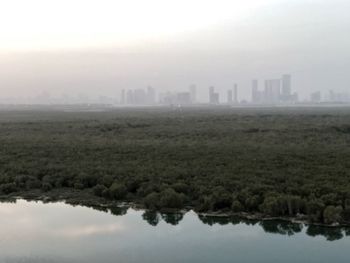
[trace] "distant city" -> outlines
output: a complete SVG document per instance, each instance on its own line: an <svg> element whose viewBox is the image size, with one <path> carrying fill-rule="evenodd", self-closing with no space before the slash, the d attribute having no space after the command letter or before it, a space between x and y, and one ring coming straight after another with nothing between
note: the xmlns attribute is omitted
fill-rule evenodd
<svg viewBox="0 0 350 263"><path fill-rule="evenodd" d="M235 82L230 89L227 89L225 94L217 92L215 86L208 86L208 101L198 100L197 93L197 86L193 84L183 91L173 91L159 92L151 86L145 88L129 89L122 89L119 95L115 97L101 96L92 99L87 94L80 94L74 98L64 94L60 97L51 97L49 92L44 92L35 97L26 99L10 98L0 99L0 103L5 104L99 104L103 104L127 106L145 106L168 105L174 106L203 104L206 105L231 105L235 106L284 105L313 104L345 104L350 103L350 94L346 92L337 92L330 90L324 93L317 91L311 93L308 99L300 100L298 93L292 90L292 76L289 74L284 74L279 78L271 79L267 79L262 82L257 79L253 79L251 85L251 99L239 99L239 85Z"/></svg>

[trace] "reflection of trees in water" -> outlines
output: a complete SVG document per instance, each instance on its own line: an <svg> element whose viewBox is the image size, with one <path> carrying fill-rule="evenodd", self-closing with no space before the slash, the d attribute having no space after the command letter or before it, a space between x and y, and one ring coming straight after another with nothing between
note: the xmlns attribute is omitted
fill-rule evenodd
<svg viewBox="0 0 350 263"><path fill-rule="evenodd" d="M159 223L161 219L159 213L152 211L146 211L142 214L142 218L146 221L151 225L154 226L158 225L158 223Z"/></svg>
<svg viewBox="0 0 350 263"><path fill-rule="evenodd" d="M270 233L291 236L302 231L304 226L302 223L294 223L286 221L266 220L265 221L241 219L236 217L218 217L197 215L201 222L210 226L217 224L222 225L232 224L235 225L241 223L248 225L254 225L258 223L263 229L266 233ZM310 225L307 229L306 234L313 237L318 236L323 236L329 241L333 241L338 240L344 237L344 234L350 237L350 228L332 227L318 226Z"/></svg>
<svg viewBox="0 0 350 263"><path fill-rule="evenodd" d="M237 225L235 224L243 223L247 225L255 225L258 223L263 228L265 232L270 233L274 233L284 235L288 235L290 236L295 234L301 232L303 228L302 224L288 222L286 221L265 221L253 220L241 219L237 217L217 217L203 216L199 215L199 218L202 223L212 226L212 225L217 224L223 225L230 224Z"/></svg>
<svg viewBox="0 0 350 263"><path fill-rule="evenodd" d="M346 236L350 236L350 227L348 227L344 229L345 233Z"/></svg>
<svg viewBox="0 0 350 263"><path fill-rule="evenodd" d="M114 215L119 216L125 215L127 213L128 207L124 206L122 207L114 207L110 208L110 212Z"/></svg>
<svg viewBox="0 0 350 263"><path fill-rule="evenodd" d="M291 236L302 231L303 227L303 225L298 223L294 223L285 221L277 221L265 220L267 221L262 221L258 224L264 229L265 232Z"/></svg>
<svg viewBox="0 0 350 263"><path fill-rule="evenodd" d="M198 215L199 220L204 224L211 226L216 224L221 225L226 225L230 224L235 225L242 223L253 226L259 224L266 233L270 233L291 236L302 231L304 225L301 223L294 223L286 221L266 220L262 221L249 219L243 219L239 217L221 217ZM350 236L350 227L343 228L339 227L330 227L310 225L306 229L306 234L313 237L319 236L323 236L329 241L339 240L345 236ZM151 226L157 226L161 220L164 220L167 224L178 225L184 217L184 213L161 213L154 211L147 210L142 215L143 220L147 221ZM110 210L113 215L120 216L127 214L128 207L114 207L109 209ZM106 212L108 209L101 207L93 207L94 209Z"/></svg>
<svg viewBox="0 0 350 263"><path fill-rule="evenodd" d="M142 216L142 218L150 224L150 225L155 226L163 219L166 223L173 225L177 225L183 219L184 215L183 213L160 213L153 211L145 211Z"/></svg>
<svg viewBox="0 0 350 263"><path fill-rule="evenodd" d="M306 231L307 235L314 237L319 236L323 236L329 241L333 241L341 239L344 237L343 230L342 228L338 227L328 227L320 226L310 225ZM350 230L348 229L347 229L346 232Z"/></svg>
<svg viewBox="0 0 350 263"><path fill-rule="evenodd" d="M172 225L176 225L180 223L179 222L183 219L184 215L181 213L162 213L161 216L163 220L167 223Z"/></svg>
<svg viewBox="0 0 350 263"><path fill-rule="evenodd" d="M16 198L8 197L3 197L0 199L0 203L17 203L17 199Z"/></svg>
<svg viewBox="0 0 350 263"><path fill-rule="evenodd" d="M224 225L231 223L232 218L228 217L218 217L208 216L198 215L199 220L203 223L211 226L215 224ZM235 224L241 223L240 222L240 220L236 221L235 220Z"/></svg>
<svg viewBox="0 0 350 263"><path fill-rule="evenodd" d="M100 206L93 206L92 209L102 212L108 212L108 208Z"/></svg>
<svg viewBox="0 0 350 263"><path fill-rule="evenodd" d="M224 225L231 224L236 225L242 223L246 224L247 225L254 225L260 221L256 220L253 220L243 219L239 217L235 216L229 217L220 217L210 216L198 215L199 220L203 223L211 226L215 224Z"/></svg>

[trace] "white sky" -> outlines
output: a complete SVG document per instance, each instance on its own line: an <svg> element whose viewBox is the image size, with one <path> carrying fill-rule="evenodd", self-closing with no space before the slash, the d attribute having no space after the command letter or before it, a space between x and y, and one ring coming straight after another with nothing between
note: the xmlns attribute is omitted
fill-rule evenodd
<svg viewBox="0 0 350 263"><path fill-rule="evenodd" d="M197 30L225 22L239 21L254 14L255 10L274 1L270 0L178 0L174 1L162 0L0 0L0 50L35 50L69 48L78 48L123 46L137 43L143 40L157 40L177 34Z"/></svg>
<svg viewBox="0 0 350 263"><path fill-rule="evenodd" d="M250 99L252 78L258 78L262 84L264 79L280 77L284 73L292 73L293 89L306 99L312 91L320 90L325 93L331 89L350 92L350 0L140 0L0 0L0 97L32 97L46 91L55 96L63 94L74 95L84 93L94 96L118 96L121 88L141 88L152 84L158 91L175 90L185 90L192 83L197 84L201 98L206 101L208 87L213 85L223 94L238 82L240 98Z"/></svg>

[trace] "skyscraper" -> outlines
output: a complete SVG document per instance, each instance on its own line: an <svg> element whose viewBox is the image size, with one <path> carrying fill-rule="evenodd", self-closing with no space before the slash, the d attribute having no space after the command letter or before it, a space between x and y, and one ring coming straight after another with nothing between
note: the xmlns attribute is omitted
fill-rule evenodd
<svg viewBox="0 0 350 263"><path fill-rule="evenodd" d="M252 82L252 102L255 103L259 103L259 96L260 98L259 94L258 85L258 80L256 79L255 78Z"/></svg>
<svg viewBox="0 0 350 263"><path fill-rule="evenodd" d="M155 90L153 87L149 86L147 88L147 104L151 105L155 104L156 99L156 95Z"/></svg>
<svg viewBox="0 0 350 263"><path fill-rule="evenodd" d="M196 103L196 85L192 84L189 88L191 100L191 103Z"/></svg>
<svg viewBox="0 0 350 263"><path fill-rule="evenodd" d="M227 93L227 102L228 104L232 104L233 102L233 94L232 90L228 90Z"/></svg>
<svg viewBox="0 0 350 263"><path fill-rule="evenodd" d="M281 100L284 102L290 102L291 100L292 95L291 84L291 75L287 74L284 74L282 77L282 85L281 96Z"/></svg>
<svg viewBox="0 0 350 263"><path fill-rule="evenodd" d="M121 97L120 102L121 104L125 104L126 103L125 90L126 89L122 89L121 93Z"/></svg>
<svg viewBox="0 0 350 263"><path fill-rule="evenodd" d="M134 104L134 94L133 90L127 90L126 97L126 103L132 105L130 104Z"/></svg>
<svg viewBox="0 0 350 263"><path fill-rule="evenodd" d="M279 79L271 79L265 81L265 87L264 102L270 104L276 104L280 102L281 92L281 80Z"/></svg>
<svg viewBox="0 0 350 263"><path fill-rule="evenodd" d="M209 103L212 104L219 104L219 94L214 92L214 87L212 86L210 87L209 88Z"/></svg>
<svg viewBox="0 0 350 263"><path fill-rule="evenodd" d="M147 104L146 103L146 99L147 101L146 97L147 99L146 93L144 89L135 89L134 92L134 104L141 105Z"/></svg>
<svg viewBox="0 0 350 263"><path fill-rule="evenodd" d="M233 90L233 100L236 105L238 102L238 86L235 82Z"/></svg>

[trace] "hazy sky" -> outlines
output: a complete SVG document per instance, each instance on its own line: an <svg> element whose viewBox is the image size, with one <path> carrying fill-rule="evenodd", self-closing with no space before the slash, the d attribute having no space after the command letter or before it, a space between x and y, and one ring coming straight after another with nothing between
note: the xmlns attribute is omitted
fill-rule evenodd
<svg viewBox="0 0 350 263"><path fill-rule="evenodd" d="M291 73L293 77L293 88L303 96L314 90L329 90L350 91L350 0L179 0L175 1L159 0L19 0L0 0L0 97L13 96L33 96L45 90L53 95L86 93L92 95L118 96L120 88L137 88L151 85L160 90L184 90L192 83L196 83L205 100L208 86L213 85L222 91L231 87L235 81L239 84L241 97L250 99L251 79L256 78L262 79L279 77L282 73Z"/></svg>

